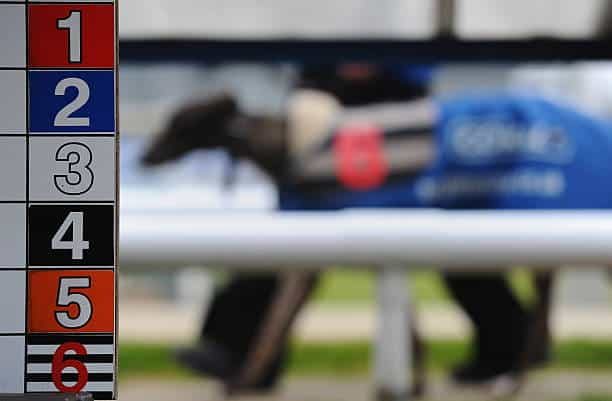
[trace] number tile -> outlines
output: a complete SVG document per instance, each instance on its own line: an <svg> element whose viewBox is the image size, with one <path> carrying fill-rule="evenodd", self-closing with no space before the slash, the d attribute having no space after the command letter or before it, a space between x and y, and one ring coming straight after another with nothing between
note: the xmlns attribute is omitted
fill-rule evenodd
<svg viewBox="0 0 612 401"><path fill-rule="evenodd" d="M27 335L27 354L26 358L27 370L25 379L27 392L91 392L95 399L110 399L114 397L115 380L114 369L114 337L111 333L97 335Z"/></svg>
<svg viewBox="0 0 612 401"><path fill-rule="evenodd" d="M30 201L114 201L116 189L115 182L115 137L88 137L84 138L64 137L44 137L38 136L30 138L30 162L29 177Z"/></svg>
<svg viewBox="0 0 612 401"><path fill-rule="evenodd" d="M55 134L102 133L115 134L115 77L113 71L75 70L59 71L55 70L47 71L34 70L29 72L30 95L29 100L30 134L50 133Z"/></svg>
<svg viewBox="0 0 612 401"><path fill-rule="evenodd" d="M54 333L71 332L90 333L113 332L115 325L115 310L114 299L115 289L114 272L110 270L98 270L94 271L80 270L30 270L28 274L28 333Z"/></svg>
<svg viewBox="0 0 612 401"><path fill-rule="evenodd" d="M61 205L29 205L29 267L65 267L112 268L114 264L115 211L113 205L85 205L81 204Z"/></svg>
<svg viewBox="0 0 612 401"><path fill-rule="evenodd" d="M29 60L30 68L113 68L115 63L115 41L114 6L110 4L74 4L70 5L48 4L30 5L28 9L29 29Z"/></svg>

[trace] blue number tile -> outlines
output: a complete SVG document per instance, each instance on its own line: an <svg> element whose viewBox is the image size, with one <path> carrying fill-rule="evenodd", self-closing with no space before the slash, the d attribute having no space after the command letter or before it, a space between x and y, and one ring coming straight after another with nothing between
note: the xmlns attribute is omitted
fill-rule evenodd
<svg viewBox="0 0 612 401"><path fill-rule="evenodd" d="M116 93L114 75L114 71L29 71L29 132L36 133L101 132L108 133L115 133L115 99Z"/></svg>

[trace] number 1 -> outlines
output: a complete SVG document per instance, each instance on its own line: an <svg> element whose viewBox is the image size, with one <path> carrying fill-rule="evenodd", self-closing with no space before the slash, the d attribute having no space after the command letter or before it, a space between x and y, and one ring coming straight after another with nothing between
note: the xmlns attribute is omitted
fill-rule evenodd
<svg viewBox="0 0 612 401"><path fill-rule="evenodd" d="M71 11L70 15L66 18L57 20L57 25L58 29L69 29L69 59L70 63L82 63L81 52L81 11Z"/></svg>

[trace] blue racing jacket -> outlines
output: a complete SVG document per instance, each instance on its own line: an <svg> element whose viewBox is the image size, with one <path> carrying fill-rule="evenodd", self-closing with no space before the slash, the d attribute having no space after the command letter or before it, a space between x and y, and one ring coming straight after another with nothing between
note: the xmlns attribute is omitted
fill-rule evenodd
<svg viewBox="0 0 612 401"><path fill-rule="evenodd" d="M364 191L341 188L317 192L306 192L287 187L279 188L279 207L284 210L332 210L344 208L380 208L429 207L455 209L589 209L612 207L612 124L602 121L540 98L520 95L498 94L455 98L438 102L438 119L433 131L437 147L437 159L418 176L394 180L376 188Z"/></svg>

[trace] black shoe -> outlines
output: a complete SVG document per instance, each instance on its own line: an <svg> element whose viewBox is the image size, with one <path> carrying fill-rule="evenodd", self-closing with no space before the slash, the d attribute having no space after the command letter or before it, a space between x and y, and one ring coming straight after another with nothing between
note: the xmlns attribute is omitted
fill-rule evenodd
<svg viewBox="0 0 612 401"><path fill-rule="evenodd" d="M239 379L240 369L242 364L228 351L223 347L207 341L192 347L179 348L175 352L175 359L183 366L200 375L214 378L222 381L231 392L238 393L250 393L269 392L275 388L284 371L287 349L283 348L281 352L276 356L269 367L263 373L261 378L247 388L241 387L236 387L232 384Z"/></svg>
<svg viewBox="0 0 612 401"><path fill-rule="evenodd" d="M477 385L486 384L491 382L502 376L514 373L514 369L509 365L492 366L477 362L471 362L471 363L457 367L451 372L451 377L456 384L469 385Z"/></svg>
<svg viewBox="0 0 612 401"><path fill-rule="evenodd" d="M180 364L201 375L213 377L224 381L229 379L235 375L238 370L238 366L229 352L221 346L215 344L211 342L202 342L196 346L180 348L175 351L175 358Z"/></svg>

